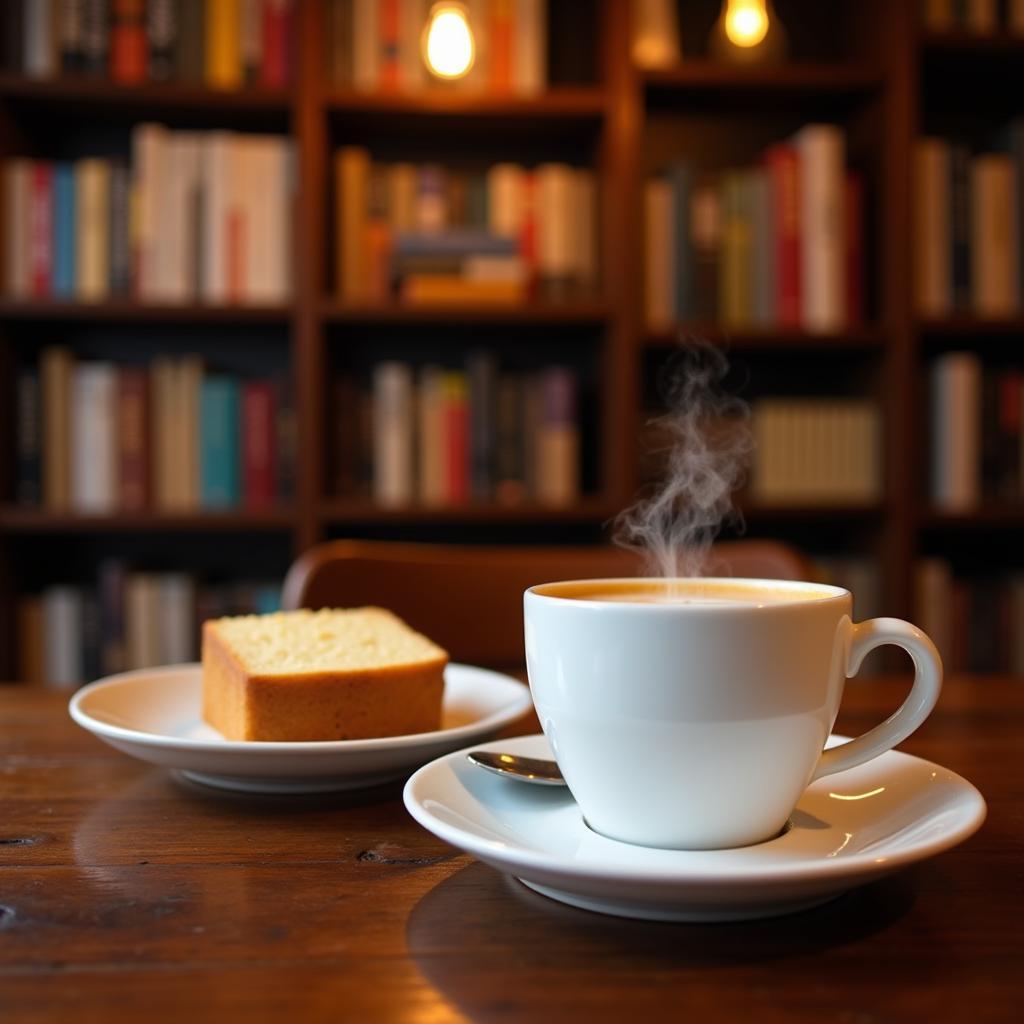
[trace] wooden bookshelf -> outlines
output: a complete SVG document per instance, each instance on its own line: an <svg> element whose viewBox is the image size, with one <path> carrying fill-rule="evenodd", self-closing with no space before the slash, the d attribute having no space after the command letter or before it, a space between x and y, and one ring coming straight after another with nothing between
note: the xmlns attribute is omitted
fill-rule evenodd
<svg viewBox="0 0 1024 1024"><path fill-rule="evenodd" d="M399 530L407 537L449 525L498 542L551 530L551 538L602 527L633 498L638 482L637 435L644 413L645 359L665 355L680 333L708 339L809 380L810 393L832 393L814 378L822 359L858 364L848 387L880 399L885 421L886 481L884 502L848 506L741 506L751 534L779 536L803 547L827 540L833 551L866 553L881 567L886 611L912 618L913 568L919 554L947 551L963 536L991 529L1006 538L1024 525L1019 508L993 507L956 515L926 508L921 454L927 452L924 381L931 352L958 344L1008 347L1024 334L1024 317L998 322L959 317L937 322L915 318L911 290L913 141L955 86L969 105L984 106L987 85L972 73L989 60L1001 68L1001 82L1021 68L1024 40L921 32L917 0L797 0L777 7L783 19L804 11L809 28L792 32L791 60L775 67L739 68L713 63L703 50L705 31L683 25L684 61L676 68L651 73L635 69L629 55L629 0L597 0L576 5L596 25L597 55L593 78L573 84L560 81L538 97L514 98L438 89L416 95L366 95L327 82L322 2L298 2L296 80L288 90L216 90L172 83L124 87L93 78L38 80L0 73L0 156L83 155L63 149L65 127L87 122L108 141L138 120L164 121L172 127L273 128L294 140L300 172L295 217L295 292L290 303L272 307L18 301L0 297L0 614L0 679L14 672L14 600L37 580L44 545L60 542L61 550L87 561L94 543L165 543L178 565L190 567L209 533L215 545L279 546L285 560L328 536ZM89 516L14 507L13 370L24 349L57 340L74 347L108 325L122 331L163 332L222 332L223 344L244 351L250 331L281 340L298 418L299 458L294 499L284 508L216 513ZM449 325L486 342L490 328L530 338L540 327L555 349L561 333L592 348L595 395L587 458L594 486L570 509L536 504L382 508L364 499L334 497L327 486L325 459L330 410L325 384L337 354L375 354L379 340L424 328L424 347ZM684 323L678 331L648 331L643 313L643 190L652 141L674 117L687 126L685 139L722 164L753 159L766 143L812 119L842 123L869 174L869 305L867 327L827 334ZM332 151L350 138L383 141L390 156L413 138L418 158L436 137L440 160L448 141L508 159L538 160L568 139L591 160L599 178L600 289L594 298L511 307L344 304L333 295ZM697 0L680 11L710 25L720 0Z"/></svg>

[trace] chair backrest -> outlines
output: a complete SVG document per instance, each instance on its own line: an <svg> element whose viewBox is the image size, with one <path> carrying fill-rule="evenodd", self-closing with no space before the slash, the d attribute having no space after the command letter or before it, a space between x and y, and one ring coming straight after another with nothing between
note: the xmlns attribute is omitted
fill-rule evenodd
<svg viewBox="0 0 1024 1024"><path fill-rule="evenodd" d="M340 540L314 547L300 556L290 569L284 587L283 605L288 609L375 605L386 607L449 651L453 660L495 668L519 668L525 663L522 614L522 592L532 585L564 579L632 577L643 572L639 556L611 546L555 547L469 546ZM808 579L809 567L798 551L774 541L735 541L715 545L709 565L710 574L752 578Z"/></svg>

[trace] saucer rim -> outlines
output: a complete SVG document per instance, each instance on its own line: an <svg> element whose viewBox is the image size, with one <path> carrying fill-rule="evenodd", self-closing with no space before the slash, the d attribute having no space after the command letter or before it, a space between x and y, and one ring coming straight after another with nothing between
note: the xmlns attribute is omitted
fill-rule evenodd
<svg viewBox="0 0 1024 1024"><path fill-rule="evenodd" d="M824 861L798 858L788 863L758 865L747 863L724 868L682 863L678 870L666 871L639 866L624 867L611 860L604 864L571 862L553 855L486 839L460 830L432 815L415 792L430 774L465 757L469 750L494 748L530 756L544 756L530 745L546 738L540 732L450 752L435 759L413 772L403 788L403 801L411 816L423 827L450 844L515 875L520 870L554 872L571 878L655 888L702 883L755 887L770 882L853 879L868 875L886 874L951 849L978 831L987 816L987 805L981 793L968 780L938 764L898 750L890 750L873 760L900 760L913 762L942 772L946 780L956 785L972 805L963 809L968 816L949 832L930 840L918 842L879 861L877 850ZM736 850L755 851L765 843L725 850L671 850L650 847L657 854L709 858ZM604 837L610 843L634 850L646 848ZM820 779L807 788L829 784L826 779ZM833 733L832 740L845 741L850 738ZM495 780L506 785L523 785L510 780ZM864 766L856 766L839 775L855 772Z"/></svg>
<svg viewBox="0 0 1024 1024"><path fill-rule="evenodd" d="M86 731L105 739L119 740L167 750L186 750L190 752L228 754L236 752L296 754L305 752L314 755L337 753L371 753L403 750L411 746L432 744L438 741L450 742L463 737L470 738L505 726L528 712L533 707L529 687L511 675L464 663L450 662L444 672L480 674L501 680L503 685L514 684L520 691L501 708L484 717L451 728L387 737L346 740L288 741L211 740L172 736L166 733L148 732L109 723L90 714L83 704L96 693L128 683L137 683L151 677L148 685L159 685L161 677L183 672L201 673L201 662L190 662L132 670L103 677L81 687L69 700L68 709L71 718Z"/></svg>

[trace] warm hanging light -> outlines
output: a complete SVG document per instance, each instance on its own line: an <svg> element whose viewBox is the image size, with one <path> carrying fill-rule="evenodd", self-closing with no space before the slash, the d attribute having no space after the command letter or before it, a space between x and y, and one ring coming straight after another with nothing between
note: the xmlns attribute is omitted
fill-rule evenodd
<svg viewBox="0 0 1024 1024"><path fill-rule="evenodd" d="M464 4L441 0L431 8L423 35L423 55L428 70L438 78L449 80L460 78L469 72L475 60L475 41Z"/></svg>
<svg viewBox="0 0 1024 1024"><path fill-rule="evenodd" d="M762 42L768 33L769 21L765 0L726 0L726 9L724 13L724 30L730 42L739 47L747 48L756 46Z"/></svg>

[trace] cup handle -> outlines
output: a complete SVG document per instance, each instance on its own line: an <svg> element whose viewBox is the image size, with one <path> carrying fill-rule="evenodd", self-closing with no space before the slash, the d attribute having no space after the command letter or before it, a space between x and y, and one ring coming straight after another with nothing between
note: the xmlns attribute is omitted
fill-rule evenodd
<svg viewBox="0 0 1024 1024"><path fill-rule="evenodd" d="M893 715L861 736L823 752L812 777L811 781L861 764L889 750L915 731L933 709L941 690L943 672L941 659L935 646L928 636L915 626L903 620L883 617L851 624L851 633L847 677L855 676L867 652L886 644L895 644L908 652L916 669L912 688L905 701Z"/></svg>

